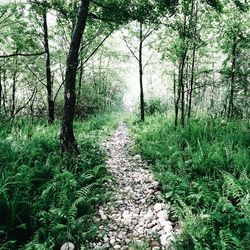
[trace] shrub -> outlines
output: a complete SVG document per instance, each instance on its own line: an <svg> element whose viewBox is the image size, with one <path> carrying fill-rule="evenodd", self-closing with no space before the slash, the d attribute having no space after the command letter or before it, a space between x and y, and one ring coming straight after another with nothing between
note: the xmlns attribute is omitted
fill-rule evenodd
<svg viewBox="0 0 250 250"><path fill-rule="evenodd" d="M161 99L157 98L151 98L145 102L145 114L149 116L157 114L166 112L167 107L163 102Z"/></svg>
<svg viewBox="0 0 250 250"><path fill-rule="evenodd" d="M249 203L250 196L249 192L250 182L249 178L250 158L249 122L242 120L233 121L226 123L220 120L209 120L203 119L192 121L185 129L179 128L175 129L172 125L173 121L160 115L147 119L144 124L137 124L130 129L136 141L135 150L151 163L156 177L161 183L164 197L167 202L171 202L174 209L173 220L180 220L182 232L176 246L177 249L247 249L249 245L250 208Z"/></svg>
<svg viewBox="0 0 250 250"><path fill-rule="evenodd" d="M73 241L78 247L95 236L96 226L92 220L96 205L106 201L108 197L107 192L103 185L108 176L104 163L107 155L100 149L99 142L109 133L116 123L116 117L109 115L97 115L84 121L75 122L75 128L77 132L80 152L79 157L70 159L60 152L58 135L59 123L49 127L44 122L35 121L33 126L28 122L19 120L11 130L19 131L13 134L3 133L0 139L0 155L1 159L0 166L0 250L23 249L29 250L38 249L57 249L66 241Z"/></svg>

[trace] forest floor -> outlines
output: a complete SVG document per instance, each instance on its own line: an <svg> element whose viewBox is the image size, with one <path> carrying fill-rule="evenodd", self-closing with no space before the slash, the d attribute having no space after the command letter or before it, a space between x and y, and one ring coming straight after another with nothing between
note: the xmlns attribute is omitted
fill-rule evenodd
<svg viewBox="0 0 250 250"><path fill-rule="evenodd" d="M133 141L129 136L127 127L124 123L120 123L118 127L111 137L102 145L109 152L109 158L107 162L107 167L110 174L113 178L110 180L109 184L113 190L114 194L110 202L99 207L99 215L96 219L99 223L99 239L96 243L91 243L91 249L155 249L165 249L170 246L175 237L176 233L173 224L169 219L169 207L162 201L159 183L155 181L153 175L145 162L141 159L141 155L132 155Z"/></svg>

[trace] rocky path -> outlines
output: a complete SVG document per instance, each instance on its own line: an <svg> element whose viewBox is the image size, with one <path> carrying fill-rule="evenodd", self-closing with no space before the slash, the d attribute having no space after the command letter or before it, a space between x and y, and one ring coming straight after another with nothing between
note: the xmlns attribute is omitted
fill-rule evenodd
<svg viewBox="0 0 250 250"><path fill-rule="evenodd" d="M128 135L128 131L124 123L121 123L113 135L103 146L108 150L110 157L107 163L109 172L115 179L110 183L113 187L114 191L114 195L112 201L99 208L100 235L100 239L91 245L91 249L119 249L123 250L127 249L131 250L136 249L162 249L162 250L171 248L171 243L174 239L175 234L172 223L168 219L168 208L162 201L158 182L154 180L152 173L147 167L146 163L142 161L140 155L130 156L129 149L134 145Z"/></svg>

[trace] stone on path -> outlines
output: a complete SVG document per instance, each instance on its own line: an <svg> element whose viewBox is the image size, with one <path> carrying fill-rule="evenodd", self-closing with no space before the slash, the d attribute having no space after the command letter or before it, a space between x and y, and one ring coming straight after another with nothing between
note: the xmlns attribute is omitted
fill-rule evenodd
<svg viewBox="0 0 250 250"><path fill-rule="evenodd" d="M60 250L74 250L75 248L74 244L70 242L68 242L64 243L61 247Z"/></svg>
<svg viewBox="0 0 250 250"><path fill-rule="evenodd" d="M94 249L133 249L131 243L136 242L141 242L149 246L147 249L164 249L169 246L174 239L175 232L172 223L168 220L169 214L168 207L163 203L159 189L159 183L153 177L153 175L145 163L138 154L134 156L129 155L129 150L133 147L133 143L128 134L128 131L124 123L121 123L111 138L107 141L103 145L108 152L110 157L106 164L109 172L115 179L107 184L113 187L114 193L112 201L104 205L99 208L99 213L101 224L104 225L102 231L103 236L97 239L95 243L91 243ZM160 238L160 242L156 241Z"/></svg>

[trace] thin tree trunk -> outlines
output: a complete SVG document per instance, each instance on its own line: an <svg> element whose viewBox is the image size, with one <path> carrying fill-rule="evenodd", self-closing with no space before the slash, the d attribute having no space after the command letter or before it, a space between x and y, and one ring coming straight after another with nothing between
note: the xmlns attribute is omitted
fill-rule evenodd
<svg viewBox="0 0 250 250"><path fill-rule="evenodd" d="M47 95L48 115L48 123L51 124L54 122L54 108L53 89L53 84L51 72L50 53L49 47L48 36L47 14L47 10L46 5L43 10L43 19L44 39L44 47L46 59L46 77L47 83L46 87L47 91Z"/></svg>
<svg viewBox="0 0 250 250"><path fill-rule="evenodd" d="M77 98L77 102L78 104L80 99L81 93L82 84L83 72L83 60L81 57L80 66L79 78L78 85L78 91Z"/></svg>
<svg viewBox="0 0 250 250"><path fill-rule="evenodd" d="M6 86L6 77L7 79L6 74L6 69L4 69L3 72L3 96L2 94L3 98L3 107L5 115L7 115L6 100L7 93Z"/></svg>
<svg viewBox="0 0 250 250"><path fill-rule="evenodd" d="M234 93L235 77L236 59L236 49L237 45L236 42L236 38L234 38L233 46L232 51L232 58L231 75L231 79L230 90L229 101L228 118L232 118L234 115Z"/></svg>
<svg viewBox="0 0 250 250"><path fill-rule="evenodd" d="M181 62L179 62L178 73L178 81L177 98L175 104L175 127L176 129L178 124L179 108L179 104L181 91L180 80L179 81L180 77L180 74Z"/></svg>
<svg viewBox="0 0 250 250"><path fill-rule="evenodd" d="M188 119L189 121L191 117L192 103L193 93L193 89L195 82L195 75L194 77L195 71L195 64L196 50L196 46L194 43L192 54L192 62L191 71L190 88L189 96L188 113Z"/></svg>
<svg viewBox="0 0 250 250"><path fill-rule="evenodd" d="M140 90L140 105L141 117L141 121L143 121L145 120L145 116L144 99L143 81L143 70L142 55L143 37L142 23L140 23L140 37L139 54L139 72Z"/></svg>
<svg viewBox="0 0 250 250"><path fill-rule="evenodd" d="M2 106L2 69L0 66L0 112L1 114Z"/></svg>
<svg viewBox="0 0 250 250"><path fill-rule="evenodd" d="M15 107L16 97L15 99L16 95L16 88L17 72L17 58L15 58L14 69L13 75L12 90L11 108L11 117L13 117L15 113L16 105Z"/></svg>
<svg viewBox="0 0 250 250"><path fill-rule="evenodd" d="M185 64L186 52L185 50L182 60L180 76L180 81L181 97L181 124L183 128L185 125L185 94L184 77L184 70Z"/></svg>
<svg viewBox="0 0 250 250"><path fill-rule="evenodd" d="M176 75L174 71L173 78L173 84L174 98L174 105L176 105Z"/></svg>
<svg viewBox="0 0 250 250"><path fill-rule="evenodd" d="M213 112L214 108L214 102L215 88L215 77L214 73L215 71L214 62L212 63L213 67L213 70L212 83L211 98L209 110L212 112Z"/></svg>
<svg viewBox="0 0 250 250"><path fill-rule="evenodd" d="M184 76L184 72L186 57L187 55L188 45L186 41L187 25L187 18L186 13L184 17L184 22L183 34L181 34L181 38L183 43L182 48L182 55L180 59L180 63L178 80L179 90L180 91L178 99L178 106L181 99L181 124L183 128L185 125L185 95ZM177 113L177 120L178 118L178 111Z"/></svg>
<svg viewBox="0 0 250 250"><path fill-rule="evenodd" d="M81 0L78 15L73 33L71 41L70 46L66 67L65 87L64 94L64 110L61 127L60 141L62 150L71 153L78 152L77 143L74 135L73 128L73 123L75 110L76 98L75 88L76 78L76 72L78 64L79 51L83 33L85 29L87 18L89 6L89 0Z"/></svg>

